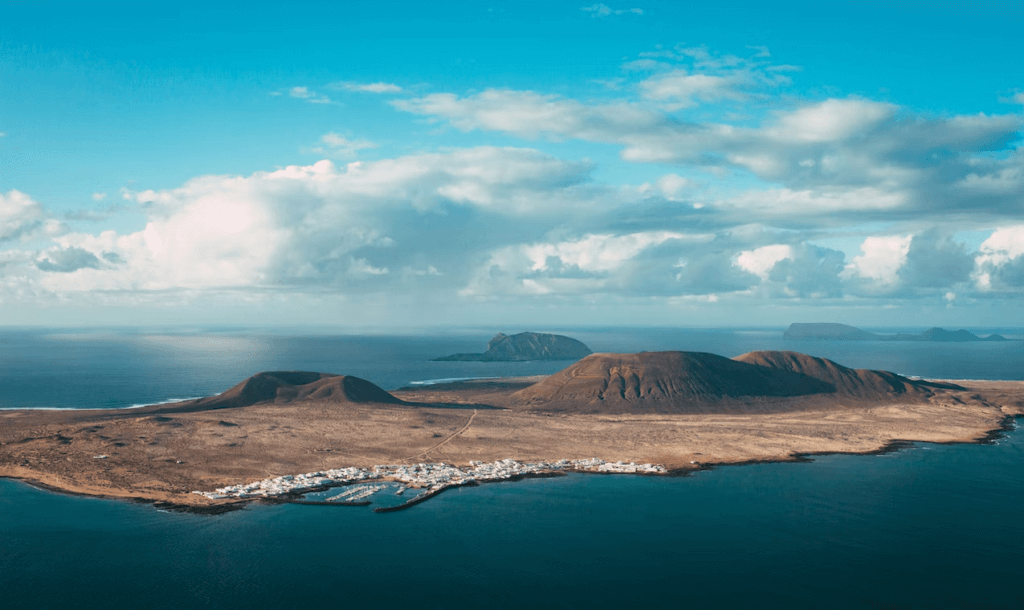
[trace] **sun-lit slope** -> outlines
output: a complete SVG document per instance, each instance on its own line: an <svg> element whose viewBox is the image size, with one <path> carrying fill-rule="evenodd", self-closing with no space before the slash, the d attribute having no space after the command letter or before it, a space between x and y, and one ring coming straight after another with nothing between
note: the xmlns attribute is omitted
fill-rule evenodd
<svg viewBox="0 0 1024 610"><path fill-rule="evenodd" d="M802 374L824 382L834 387L837 394L854 397L865 400L884 400L900 395L907 397L928 397L938 388L959 389L951 385L910 379L887 371L860 369L852 369L829 360L791 351L755 351L738 356L733 360L776 370Z"/></svg>
<svg viewBox="0 0 1024 610"><path fill-rule="evenodd" d="M200 409L210 409L239 407L262 403L287 403L308 400L349 403L375 403L398 404L402 402L371 382L352 376L293 371L261 372L218 395L194 401L191 406Z"/></svg>
<svg viewBox="0 0 1024 610"><path fill-rule="evenodd" d="M595 413L675 413L698 412L727 403L749 403L758 399L791 397L834 392L832 384L796 372L760 366L708 353L671 351L667 352L643 352L632 354L599 353L591 355L535 384L512 395L511 404L516 407L564 412Z"/></svg>

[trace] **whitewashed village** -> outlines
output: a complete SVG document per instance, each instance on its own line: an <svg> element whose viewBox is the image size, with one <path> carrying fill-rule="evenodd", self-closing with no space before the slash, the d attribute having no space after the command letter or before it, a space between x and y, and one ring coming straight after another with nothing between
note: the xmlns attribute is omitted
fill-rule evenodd
<svg viewBox="0 0 1024 610"><path fill-rule="evenodd" d="M254 482L223 487L212 492L200 491L191 492L214 500L276 498L299 495L338 486L349 486L344 491L324 501L343 504L366 503L365 499L388 487L388 485L351 485L362 482L391 482L401 484L395 495L401 495L408 489L419 489L425 491L407 504L411 504L450 488L480 483L571 472L619 474L666 474L667 470L662 465L612 462L592 458L572 460L563 459L553 462L521 462L511 459L489 462L471 461L468 467L459 467L443 463L422 463L406 465L376 465L371 470L351 467L275 477Z"/></svg>

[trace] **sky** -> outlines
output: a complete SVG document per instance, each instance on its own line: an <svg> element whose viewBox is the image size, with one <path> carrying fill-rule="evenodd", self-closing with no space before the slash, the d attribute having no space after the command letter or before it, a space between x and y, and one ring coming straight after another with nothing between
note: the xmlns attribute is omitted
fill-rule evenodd
<svg viewBox="0 0 1024 610"><path fill-rule="evenodd" d="M235 324L407 328L466 326L773 326L824 320L870 326L1020 327L1024 310L1024 6L1020 2L687 3L656 0L479 2L135 3L0 2L0 326Z"/></svg>

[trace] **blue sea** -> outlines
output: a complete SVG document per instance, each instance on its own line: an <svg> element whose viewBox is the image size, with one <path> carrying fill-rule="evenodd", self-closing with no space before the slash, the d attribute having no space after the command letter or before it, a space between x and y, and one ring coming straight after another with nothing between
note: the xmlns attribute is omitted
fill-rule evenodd
<svg viewBox="0 0 1024 610"><path fill-rule="evenodd" d="M675 478L575 475L451 490L406 511L378 515L365 508L257 504L217 517L164 512L145 505L61 495L0 479L0 608L252 608L261 607L576 608L657 606L700 608L1024 608L1024 473L1024 431L1013 430L986 445L918 445L889 454L817 456L812 462L726 467ZM469 363L429 361L449 353L481 351L497 329L410 336L226 329L178 330L0 330L0 408L117 408L217 393L260 370L312 370L358 375L389 389L439 379L552 373L566 363ZM578 337L597 351L694 350L733 356L755 349L791 349L830 358L848 366L878 368L931 378L1024 379L1024 343L913 343L793 342L782 339L781 329L548 329ZM1012 338L1023 337L1013 329L991 329Z"/></svg>

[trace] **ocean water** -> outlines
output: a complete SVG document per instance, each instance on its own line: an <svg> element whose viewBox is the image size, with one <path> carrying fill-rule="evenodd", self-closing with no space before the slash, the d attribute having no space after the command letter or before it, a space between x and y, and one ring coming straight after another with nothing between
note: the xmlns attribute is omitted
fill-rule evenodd
<svg viewBox="0 0 1024 610"><path fill-rule="evenodd" d="M65 496L0 479L0 608L188 608L261 607L580 608L640 606L774 608L1024 608L1024 525L1024 432L1014 431L986 445L919 445L890 454L867 456L822 456L809 463L726 467L677 478L575 475L450 490L405 512L378 514L364 508L260 504L217 517L170 513L124 502ZM91 408L121 406L217 392L262 369L309 369L360 375L389 389L428 379L554 372L565 363L432 363L429 358L455 352L480 351L490 332L433 337L331 337L239 332L134 333L0 332L0 407ZM1024 379L1022 344L793 343L773 331L651 330L581 330L571 333L598 351L685 349L735 355L754 349L795 349L854 366L880 368L929 377Z"/></svg>
<svg viewBox="0 0 1024 610"><path fill-rule="evenodd" d="M551 374L567 366L566 362L485 363L477 362L434 362L430 359L454 353L483 351L493 332L487 331L430 336L365 336L228 330L195 332L80 330L0 330L0 408L119 408L215 394L262 370L304 370L356 375L391 390L419 381L449 378ZM903 374L935 378L1024 379L1024 341L981 343L868 342L788 341L782 338L782 329L752 330L656 329L551 329L578 337L595 351L628 352L670 350L704 351L730 357L754 350L794 350L831 359L850 367L886 369ZM999 330L1008 337L1023 338L1022 331Z"/></svg>

